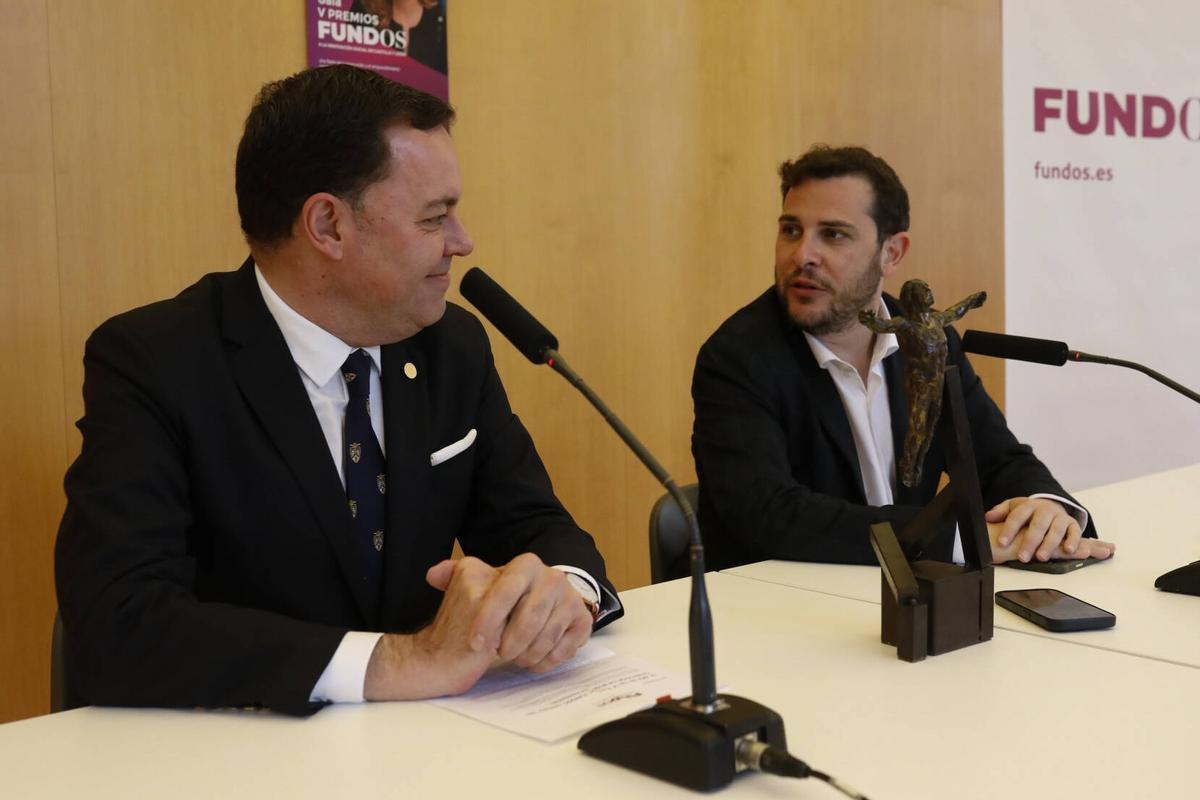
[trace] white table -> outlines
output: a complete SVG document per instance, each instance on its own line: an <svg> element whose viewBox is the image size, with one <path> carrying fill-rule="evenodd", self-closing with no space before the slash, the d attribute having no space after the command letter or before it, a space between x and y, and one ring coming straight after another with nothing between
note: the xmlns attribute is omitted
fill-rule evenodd
<svg viewBox="0 0 1200 800"><path fill-rule="evenodd" d="M1200 558L1200 464L1080 492L1076 497L1094 516L1101 537L1118 545L1112 560L1058 576L1000 567L995 570L995 590L1051 587L1113 612L1118 619L1113 629L1062 634L1049 632L997 606L994 627L1051 638L1057 641L1102 648L1200 668L1200 597L1168 593L1153 588L1157 576ZM726 570L726 574L876 603L881 601L880 569L876 566L869 567L778 561L767 561Z"/></svg>
<svg viewBox="0 0 1200 800"><path fill-rule="evenodd" d="M1200 670L1001 630L987 643L908 665L878 641L878 608L871 603L721 574L709 575L716 627L718 679L729 691L759 701L784 715L791 752L880 800L903 798L1110 798L1195 796L1195 752L1200 716ZM692 793L579 754L572 739L550 746L485 726L424 702L332 707L305 721L263 713L88 708L0 726L0 796L7 798L391 798L554 798L581 796L621 798L697 797ZM598 636L609 648L686 672L686 580L624 592L628 616ZM821 783L751 775L737 779L724 796L832 800L840 795Z"/></svg>

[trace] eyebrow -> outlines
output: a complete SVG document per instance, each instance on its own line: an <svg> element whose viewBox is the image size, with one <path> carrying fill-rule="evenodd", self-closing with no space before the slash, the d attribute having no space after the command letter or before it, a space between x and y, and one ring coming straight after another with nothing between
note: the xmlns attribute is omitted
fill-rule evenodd
<svg viewBox="0 0 1200 800"><path fill-rule="evenodd" d="M857 231L857 226L847 221L835 219L830 219L826 220L818 220L817 226L822 227L842 229L853 231ZM799 218L794 215L784 214L779 217L778 223L799 223Z"/></svg>
<svg viewBox="0 0 1200 800"><path fill-rule="evenodd" d="M447 209L454 208L459 202L458 196L448 196L431 201L425 204L422 211L426 211L445 206Z"/></svg>

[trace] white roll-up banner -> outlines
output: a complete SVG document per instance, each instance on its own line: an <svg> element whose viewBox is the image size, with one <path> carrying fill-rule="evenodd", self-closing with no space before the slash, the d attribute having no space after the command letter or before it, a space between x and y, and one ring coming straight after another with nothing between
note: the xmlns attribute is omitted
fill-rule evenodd
<svg viewBox="0 0 1200 800"><path fill-rule="evenodd" d="M1200 392L1200 3L1157 0L1004 0L1003 15L1006 333L1066 341L1072 349L1141 362ZM1060 368L1009 361L1007 368L1007 416L1018 437L1029 443L1071 491L1200 461L1200 406L1136 372L1116 367L1070 363Z"/></svg>

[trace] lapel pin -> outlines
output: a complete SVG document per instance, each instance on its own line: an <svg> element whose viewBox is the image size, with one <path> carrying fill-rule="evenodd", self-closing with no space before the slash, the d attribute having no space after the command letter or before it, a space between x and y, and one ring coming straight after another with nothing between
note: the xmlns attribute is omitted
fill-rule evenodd
<svg viewBox="0 0 1200 800"><path fill-rule="evenodd" d="M406 362L404 366L404 373L408 379L415 379L417 375L417 370L415 365L411 362Z"/></svg>

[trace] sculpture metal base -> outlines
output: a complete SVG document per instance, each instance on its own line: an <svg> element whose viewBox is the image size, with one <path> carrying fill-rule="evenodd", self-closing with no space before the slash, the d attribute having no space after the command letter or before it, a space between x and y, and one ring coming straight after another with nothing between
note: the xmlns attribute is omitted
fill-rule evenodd
<svg viewBox="0 0 1200 800"><path fill-rule="evenodd" d="M993 638L993 568L989 566L980 569L934 561L918 561L910 564L920 592L918 602L908 605L899 604L889 587L886 577L882 577L881 642L897 647L897 654L900 659L911 662L921 661L928 655L937 655Z"/></svg>
<svg viewBox="0 0 1200 800"><path fill-rule="evenodd" d="M887 521L871 525L869 538L882 570L881 641L896 646L898 658L911 662L991 639L993 630L993 572L990 544L957 367L950 366L945 372L943 412L939 422L941 441L945 452L949 484L898 534ZM909 562L905 549L922 552L932 538L943 533L951 519L958 524L966 565L924 560Z"/></svg>
<svg viewBox="0 0 1200 800"><path fill-rule="evenodd" d="M690 789L709 791L728 785L740 770L735 754L735 743L746 737L786 750L786 740L782 718L775 712L753 701L733 695L720 695L716 711L705 713L691 709L690 699L664 701L653 707L602 725L586 733L578 742L578 747L589 755Z"/></svg>

